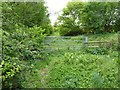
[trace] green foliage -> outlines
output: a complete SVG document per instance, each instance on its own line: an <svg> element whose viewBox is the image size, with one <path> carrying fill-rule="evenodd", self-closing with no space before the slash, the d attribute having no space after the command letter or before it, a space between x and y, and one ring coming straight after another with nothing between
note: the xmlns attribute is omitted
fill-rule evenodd
<svg viewBox="0 0 120 90"><path fill-rule="evenodd" d="M89 3L85 6L85 8L83 14L83 15L87 14L87 16L83 16L82 19L84 27L85 25L85 30L88 30L89 34L90 32L93 33L100 33L111 32L118 31L118 29L113 28L116 26L115 22L117 22L118 17L119 19L118 12L118 6L119 6L117 2L115 3L116 2L111 3L113 2L105 2L107 3L100 2L102 3L96 2L91 2Z"/></svg>
<svg viewBox="0 0 120 90"><path fill-rule="evenodd" d="M84 50L82 50L86 53L89 53L95 55L104 55L109 54L109 52L107 48L103 47L99 48L101 47L97 48L84 48Z"/></svg>
<svg viewBox="0 0 120 90"><path fill-rule="evenodd" d="M45 4L44 0L43 2L3 2L2 5L2 20L3 18L2 27L3 31L2 32L2 54L2 62L0 66L2 69L3 88L5 89L14 88L19 88L21 87L19 80L21 78L17 78L19 77L19 73L25 70L31 70L31 62L33 60L41 60L42 58L41 50L42 45L42 41L45 35L48 35L52 33L53 28L52 28L48 13L47 8L44 4ZM27 66L25 63L25 62L29 62L30 64L27 68ZM28 69L25 69L26 68Z"/></svg>
<svg viewBox="0 0 120 90"><path fill-rule="evenodd" d="M82 30L81 26L80 28L80 23L82 23L78 20L80 19L80 15L82 12L82 8L84 7L83 3L79 2L80 3L76 2L71 2L73 3L69 2L67 6L68 7L63 9L63 13L60 17L59 15L58 22L56 24L56 28L59 30L61 35L69 35L67 36L72 35L77 35L83 33Z"/></svg>
<svg viewBox="0 0 120 90"><path fill-rule="evenodd" d="M2 58L3 60L0 66L2 69L3 88L16 88L25 87L29 88L48 87L65 87L76 88L76 87L80 88L103 87L107 87L111 88L112 87L117 88L117 78L118 70L117 72L118 53L115 51L108 51L107 48L102 48L90 49L86 48L85 50L75 51L70 51L70 49L60 50L53 53L49 52L45 52L43 56L41 53L43 37L52 33L52 27L50 23L48 12L44 6L44 2L34 3L28 3L8 2L2 4L3 17L3 21L2 44L3 54ZM60 22L56 29L61 29L61 35L74 35L86 33L93 31L94 32L101 32L103 28L101 26L107 25L111 27L110 23L103 23L104 21L104 17L102 22L99 15L103 8L101 3L89 3L85 4L76 2L74 4L70 3L68 5L64 10L63 16L59 16ZM113 17L112 17L114 10L111 14L110 12L115 8L114 5L105 3L105 7L107 8L106 15L105 19L109 22L109 19L113 20L116 20L115 23L118 21ZM46 60L46 62L42 61L44 55ZM114 30L116 30L116 23L111 25L115 26ZM99 23L94 23L95 18ZM101 30L97 31L97 26ZM66 45L64 42L59 41L60 44L64 43ZM95 24L92 27L91 23ZM108 30L111 28L107 27L109 28L104 30ZM116 51L116 45L114 46ZM97 8L94 10L95 6ZM116 41L118 39L115 39L115 43ZM111 19L110 16L113 18Z"/></svg>
<svg viewBox="0 0 120 90"><path fill-rule="evenodd" d="M28 27L32 27L37 26L43 28L41 29L45 29L45 32L43 33L51 34L52 32L52 28L51 23L49 17L48 10L47 12L47 7L44 6L45 2L41 1L43 2L7 2L2 3L2 7L3 21L3 28L2 26L3 30L5 30L11 32L13 32L15 28L15 24L24 25Z"/></svg>
<svg viewBox="0 0 120 90"><path fill-rule="evenodd" d="M35 26L31 28L29 28L22 26L24 27L18 27L20 26L16 25L16 28L14 32L10 33L9 33L5 31L3 31L3 61L1 66L2 68L3 74L2 72L3 81L8 82L5 80L9 80L8 81L16 75L16 73L17 73L24 68L26 68L21 65L21 61L26 60L39 60L43 57L42 56L40 53L41 49L41 43L44 36L43 34L44 30L43 30L39 27ZM3 87L7 87L9 86L5 86Z"/></svg>
<svg viewBox="0 0 120 90"><path fill-rule="evenodd" d="M63 9L63 13L62 15L58 17L58 21L55 24L55 28L59 31L61 35L70 36L72 36L81 34L85 34L92 33L94 34L99 33L112 32L116 32L120 29L118 29L119 13L119 6L118 2L88 2L82 3L84 2L69 2L67 5L67 7Z"/></svg>
<svg viewBox="0 0 120 90"><path fill-rule="evenodd" d="M68 49L65 47L62 49L51 51L45 51L44 56L45 56L44 60L38 61L40 60L34 60L36 61L31 60L30 62L26 62L25 66L27 66L25 71L23 71L21 72L19 77L20 79L21 85L26 88L118 88L118 67L117 69L118 63L118 52L111 48L112 49L105 48L99 47L101 48L92 48L94 49L88 48L80 48L79 50L77 49ZM97 40L108 40L117 39L117 34L115 33L116 34L111 33L113 34L106 34L98 36L99 35L90 35L90 40L94 39ZM65 42L59 40L53 43L52 44L52 45L57 44L66 44ZM74 38L67 38L67 40L71 40L70 39L74 40ZM97 54L92 53L97 50ZM66 45L71 44L73 44L70 42ZM77 45L80 43L73 43ZM51 38L46 39L49 41L50 39ZM90 51L92 52L87 52L86 50ZM104 52L108 51L107 52L107 53Z"/></svg>
<svg viewBox="0 0 120 90"><path fill-rule="evenodd" d="M2 76L4 82L5 80L5 79L13 77L18 71L19 73L20 67L21 66L17 65L14 61L14 63L8 62L7 63L3 60L1 63L1 66L0 67L4 69L2 69L3 78ZM14 60L13 58L12 60Z"/></svg>
<svg viewBox="0 0 120 90"><path fill-rule="evenodd" d="M42 33L45 31L43 30L39 27L34 26L33 28L29 28L23 27L25 28L21 27L23 28L19 27L16 27L16 30L12 33L3 32L3 53L4 53L10 56L19 56L20 60L27 60L32 59L36 58L34 57L38 54L35 53L40 52L40 46L42 39L44 35ZM32 55L30 54L36 54L36 55Z"/></svg>
<svg viewBox="0 0 120 90"><path fill-rule="evenodd" d="M104 82L102 78L99 74L100 73L94 72L92 76L92 80L91 81L93 82L90 82L94 84L92 86L95 88L102 88L103 84L103 82Z"/></svg>
<svg viewBox="0 0 120 90"><path fill-rule="evenodd" d="M47 78L46 76L46 84L44 84L48 87L53 87L75 88L95 88L114 87L118 87L117 84L117 66L116 62L117 58L116 56L116 60L111 58L109 55L105 56L101 56L89 54L82 54L81 52L77 53L79 52L72 53L68 52L59 58L54 58L49 64L49 73ZM113 64L112 66L110 65Z"/></svg>

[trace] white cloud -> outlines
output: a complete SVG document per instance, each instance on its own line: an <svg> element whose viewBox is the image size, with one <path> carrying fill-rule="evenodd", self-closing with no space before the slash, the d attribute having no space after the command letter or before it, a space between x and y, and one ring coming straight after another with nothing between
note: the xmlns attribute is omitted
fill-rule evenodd
<svg viewBox="0 0 120 90"><path fill-rule="evenodd" d="M58 16L59 13L60 15L60 11L62 11L62 10L67 4L70 0L45 0L46 4L48 8L49 14L50 12L50 18L53 25ZM58 14L56 14L57 12Z"/></svg>

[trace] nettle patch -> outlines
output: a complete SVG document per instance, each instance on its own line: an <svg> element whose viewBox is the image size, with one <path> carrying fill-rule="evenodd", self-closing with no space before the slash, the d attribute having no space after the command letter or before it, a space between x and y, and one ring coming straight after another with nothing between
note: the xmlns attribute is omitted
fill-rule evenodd
<svg viewBox="0 0 120 90"><path fill-rule="evenodd" d="M117 67L117 63L115 59L110 59L112 58L108 55L104 56L87 54L80 54L80 55L77 53L65 53L62 59L57 59L51 62L49 67L49 74L46 80L47 80L46 83L47 87L70 87L75 88L73 87L84 88L89 88L93 87L93 88L113 87L117 87L117 72L118 74Z"/></svg>

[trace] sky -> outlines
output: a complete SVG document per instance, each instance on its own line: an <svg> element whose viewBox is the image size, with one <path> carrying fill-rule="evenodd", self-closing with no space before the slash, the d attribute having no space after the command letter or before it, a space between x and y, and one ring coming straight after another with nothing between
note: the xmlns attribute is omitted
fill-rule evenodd
<svg viewBox="0 0 120 90"><path fill-rule="evenodd" d="M50 14L50 18L52 25L53 25L56 20L58 16L59 15L60 15L62 10L67 4L70 0L45 0L46 4L48 8L48 10Z"/></svg>

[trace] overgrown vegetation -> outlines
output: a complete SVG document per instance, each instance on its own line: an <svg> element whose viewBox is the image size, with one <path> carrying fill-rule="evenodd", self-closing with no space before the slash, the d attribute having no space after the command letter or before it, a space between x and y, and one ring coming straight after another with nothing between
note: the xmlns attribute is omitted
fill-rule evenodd
<svg viewBox="0 0 120 90"><path fill-rule="evenodd" d="M20 82L16 81L16 82L13 81L17 80L16 75L23 71L26 67L23 62L29 62L32 60L40 60L42 59L41 48L41 42L45 35L49 35L52 30L51 25L49 28L50 22L50 21L47 15L48 13L46 7L45 7L43 2L35 3L26 2L24 3L14 2L16 3L10 2L6 2L8 3L2 3L3 20L3 24L2 29L3 27L2 36L2 41L3 53L2 62L0 66L2 69L2 77L3 85L2 83L3 88L9 89L10 88L21 88ZM47 22L43 22L46 21L43 19L46 19ZM45 28L44 26L45 24ZM46 27L47 25L47 29ZM39 8L41 9L38 9Z"/></svg>
<svg viewBox="0 0 120 90"><path fill-rule="evenodd" d="M73 53L64 53L63 57L60 59L54 59L54 61L50 62L49 69L49 73L47 78L46 76L46 86L49 87L61 87L78 88L99 88L110 87L114 88L118 87L117 84L117 73L118 75L117 66L117 58L118 57L114 58L108 55L105 56L97 55Z"/></svg>
<svg viewBox="0 0 120 90"><path fill-rule="evenodd" d="M44 53L45 55L44 61L32 61L31 66L32 64L32 68L31 75L28 70L27 72L23 74L25 75L22 82L21 80L23 86L27 88L29 87L32 88L38 87L49 88L118 88L118 54L117 47L114 46L110 48L109 49L105 47L89 48L88 47L84 48L83 47L78 50L73 49L69 49L64 47L62 49L50 51ZM94 40L101 40L102 38L107 37L117 39L117 37L116 33L114 34L106 34L102 36L99 36L99 39L97 38ZM92 39L97 36L94 35L92 35L88 38L90 39ZM112 49L113 47L117 49ZM60 43L58 42L53 42L56 43ZM70 39L69 37L68 41ZM29 83L30 81L31 83L31 84Z"/></svg>
<svg viewBox="0 0 120 90"><path fill-rule="evenodd" d="M59 88L118 88L118 34L117 32L120 25L119 20L119 3L110 3L90 2L86 3L78 2L69 2L66 8L63 9L63 14L58 18L58 22L56 22L54 26L54 31L49 18L49 14L45 5L44 1L40 2L2 2L2 16L3 20L2 25L3 23L2 30L2 61L0 65L0 68L2 68L2 88L6 90L13 89L22 88L20 89L27 88ZM72 36L77 35L78 39L80 39L80 37L84 37L84 35L88 35L89 39L88 41L105 41L109 42L105 45L100 45L100 47L92 48L85 46L79 47L75 50L76 46L85 45L80 40L75 40L75 38L66 38L67 43L61 40L55 41L55 39L52 43L52 47L50 47L50 38L45 38L45 36L52 35L57 35ZM64 45L58 49L57 45ZM45 44L47 43L49 49L48 50ZM72 50L70 47L73 46ZM44 39L46 42L43 42Z"/></svg>

